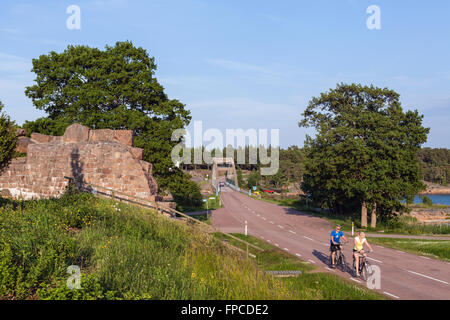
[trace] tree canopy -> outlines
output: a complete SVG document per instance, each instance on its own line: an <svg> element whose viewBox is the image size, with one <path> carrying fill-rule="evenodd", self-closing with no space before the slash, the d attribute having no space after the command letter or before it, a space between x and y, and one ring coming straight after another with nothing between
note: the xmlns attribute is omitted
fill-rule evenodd
<svg viewBox="0 0 450 320"><path fill-rule="evenodd" d="M15 153L15 149L17 142L17 138L15 126L13 121L11 121L9 116L2 112L4 106L0 100L0 174L9 163Z"/></svg>
<svg viewBox="0 0 450 320"><path fill-rule="evenodd" d="M169 99L162 86L155 77L156 64L154 58L149 56L145 49L136 47L130 42L118 42L113 46L106 46L105 50L83 46L68 46L63 53L51 52L33 60L33 71L36 75L35 84L26 88L25 92L37 109L44 110L49 116L30 122L26 122L24 127L28 132L33 131L48 134L63 134L66 127L73 123L79 123L95 129L129 129L135 132L135 146L144 148L144 159L154 165L154 173L162 190L169 189L177 199L188 199L193 195L189 192L198 193L199 189L192 186L186 187L182 185L190 184L189 177L173 166L170 155L172 149L179 141L171 141L172 132L188 125L191 119L190 113L181 102L175 99Z"/></svg>
<svg viewBox="0 0 450 320"><path fill-rule="evenodd" d="M305 173L302 188L317 202L327 204L330 209L336 212L351 210L352 205L359 204L361 208L361 225L367 227L367 208L372 207L372 227L376 224L377 213L385 216L402 207L401 200L425 188L420 181L420 171L416 155L421 146L426 140L429 129L422 126L422 116L418 114L417 110L404 112L399 101L399 94L392 90L354 84L339 84L337 87L312 99L303 114L303 118L299 125L307 127L312 126L317 130L316 138L307 136L305 143Z"/></svg>

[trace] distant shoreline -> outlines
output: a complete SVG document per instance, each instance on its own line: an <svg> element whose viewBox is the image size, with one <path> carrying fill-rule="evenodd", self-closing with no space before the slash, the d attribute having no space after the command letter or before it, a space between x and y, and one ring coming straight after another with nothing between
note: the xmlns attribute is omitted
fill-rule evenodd
<svg viewBox="0 0 450 320"><path fill-rule="evenodd" d="M443 186L438 184L434 184L429 182L422 181L425 183L426 187L426 189L425 190L418 193L418 195L450 195L450 186Z"/></svg>
<svg viewBox="0 0 450 320"><path fill-rule="evenodd" d="M443 189L431 190L426 190L419 193L417 194L420 195L450 195L450 188L441 188Z"/></svg>

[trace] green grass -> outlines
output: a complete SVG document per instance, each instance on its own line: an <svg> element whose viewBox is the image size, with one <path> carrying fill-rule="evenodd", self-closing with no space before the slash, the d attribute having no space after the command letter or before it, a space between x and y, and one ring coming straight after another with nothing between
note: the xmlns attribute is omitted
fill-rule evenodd
<svg viewBox="0 0 450 320"><path fill-rule="evenodd" d="M256 255L255 259L260 269L268 271L290 271L294 270L303 271L300 276L285 278L279 278L291 291L296 292L301 299L349 300L387 299L385 296L361 286L354 284L347 280L332 274L321 272L317 272L318 268L307 262L302 261L290 254L257 238L240 234L233 234L233 235L266 250L262 253L255 249L249 247L249 253ZM232 239L229 242L245 251L247 250L246 245ZM218 233L216 236L220 238L226 239Z"/></svg>
<svg viewBox="0 0 450 320"><path fill-rule="evenodd" d="M177 210L184 213L194 212L210 210L214 210L223 207L221 203L220 197L220 193L219 196L211 195L206 198L208 200L205 202L201 202L203 203L199 206L194 206L196 207L190 206L183 206L179 205L177 206ZM215 199L210 199L210 198L214 198Z"/></svg>
<svg viewBox="0 0 450 320"><path fill-rule="evenodd" d="M427 209L447 209L450 207L449 205L439 204L430 204L420 203L418 204L407 204L406 206L412 209L422 208Z"/></svg>
<svg viewBox="0 0 450 320"><path fill-rule="evenodd" d="M373 293L367 293L360 288L328 275L306 274L298 279L281 280L263 272L270 268L301 268L306 271L312 267L268 248L257 260L247 259L243 253L232 249L197 224L188 224L158 215L151 210L103 199L99 199L87 194L68 194L59 199L0 203L0 299L283 299L335 299L379 298ZM67 268L72 265L80 266L82 274L81 289L71 290L67 288Z"/></svg>
<svg viewBox="0 0 450 320"><path fill-rule="evenodd" d="M400 216L392 219L386 222L379 221L376 228L371 228L370 226L366 228L361 228L359 214L350 216L342 216L311 211L305 203L297 198L287 198L275 199L263 195L262 200L279 205L285 206L308 214L328 220L333 225L340 224L343 230L347 232L351 231L353 220L355 227L355 231L362 230L370 232L381 232L389 234L403 234L416 235L439 234L450 234L450 225L439 225L437 224L427 225L419 223L413 216Z"/></svg>
<svg viewBox="0 0 450 320"><path fill-rule="evenodd" d="M232 251L196 224L190 225L164 217L146 209L97 198L87 194L67 195L60 199L10 203L0 207L0 298L7 299L290 299L297 297L281 283L258 269L255 263L242 258L242 254ZM67 277L66 270L69 265L77 265L81 267L83 277L81 290L69 290L66 285Z"/></svg>
<svg viewBox="0 0 450 320"><path fill-rule="evenodd" d="M412 253L447 261L450 261L450 240L436 240L414 239L385 238L373 238L371 237L369 242L396 249L407 251Z"/></svg>

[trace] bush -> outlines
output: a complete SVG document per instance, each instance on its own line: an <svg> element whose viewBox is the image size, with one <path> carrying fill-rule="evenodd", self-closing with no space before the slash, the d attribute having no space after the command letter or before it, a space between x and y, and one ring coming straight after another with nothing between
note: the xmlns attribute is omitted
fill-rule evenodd
<svg viewBox="0 0 450 320"><path fill-rule="evenodd" d="M9 117L4 113L2 113L3 105L0 100L0 174L8 164L15 154L15 149L17 142L16 129L13 121L11 121Z"/></svg>
<svg viewBox="0 0 450 320"><path fill-rule="evenodd" d="M428 196L424 195L426 196L421 196L422 201L424 205L431 206L433 205L433 203L431 199Z"/></svg>

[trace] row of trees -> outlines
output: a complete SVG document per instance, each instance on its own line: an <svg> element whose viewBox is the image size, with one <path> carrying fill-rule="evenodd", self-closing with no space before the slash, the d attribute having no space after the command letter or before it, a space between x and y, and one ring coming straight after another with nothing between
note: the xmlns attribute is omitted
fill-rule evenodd
<svg viewBox="0 0 450 320"><path fill-rule="evenodd" d="M289 183L299 183L302 181L303 171L303 153L302 149L296 146L292 146L285 149L279 149L279 170L275 175L269 176L263 176L259 175L259 179L255 185L259 185L262 179L266 187L281 188ZM266 150L259 150L262 149L267 149L263 146L256 147L254 146L249 146L234 148L231 145L226 148L211 150L209 152L209 157L225 157L227 154L232 155L237 171L243 170L260 172L259 171L262 166L259 157L260 152L266 152ZM210 170L212 165L207 163L203 158L200 164L181 164L180 167L184 170L192 170L203 169ZM191 154L191 159L194 159L194 152L205 152L204 147L198 147L196 148L187 148L186 152ZM238 161L238 154L242 152L245 156L245 164ZM248 155L253 153L256 154L255 163L250 163ZM267 153L270 157L270 145L269 147ZM240 174L242 177L242 172Z"/></svg>
<svg viewBox="0 0 450 320"><path fill-rule="evenodd" d="M431 148L422 148L418 153L418 158L421 169L423 180L431 182L446 185L450 182L450 149L438 148L435 149Z"/></svg>

